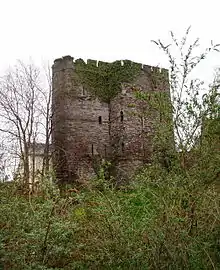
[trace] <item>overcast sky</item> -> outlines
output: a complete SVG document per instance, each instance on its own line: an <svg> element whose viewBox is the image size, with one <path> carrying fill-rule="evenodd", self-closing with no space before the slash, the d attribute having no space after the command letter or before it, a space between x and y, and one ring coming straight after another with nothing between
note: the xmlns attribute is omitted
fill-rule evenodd
<svg viewBox="0 0 220 270"><path fill-rule="evenodd" d="M208 45L211 39L220 44L220 34L219 29L220 21L219 16L220 0L151 0L34 0L0 0L0 24L1 30L0 69L1 73L6 67L15 63L16 59L26 60L30 57L38 63L47 60L51 61L56 58L66 55L71 55L76 58L93 59L108 61L119 59L128 59L146 64L166 66L165 58L150 40L159 38L166 41L169 35L169 31L173 30L180 38L188 26L192 24L192 38L200 37L203 46ZM203 66L201 75L206 79L210 79L214 67L220 65L220 54L214 54Z"/></svg>

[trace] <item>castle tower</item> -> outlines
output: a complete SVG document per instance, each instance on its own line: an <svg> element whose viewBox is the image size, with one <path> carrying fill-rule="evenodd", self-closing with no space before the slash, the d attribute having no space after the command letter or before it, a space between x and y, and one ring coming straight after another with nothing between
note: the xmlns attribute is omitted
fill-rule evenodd
<svg viewBox="0 0 220 270"><path fill-rule="evenodd" d="M172 120L172 114L169 109L168 116L164 116L164 106L170 108L170 98L168 71L166 70L139 64L126 60L122 61L121 65L116 60L118 70L123 65L129 69L133 66L138 69L138 74L132 84L121 82L121 92L106 103L101 101L96 97L86 88L77 70L80 67L94 78L97 78L96 73L101 71L104 76L104 82L111 83L106 75L105 68L110 67L111 63L98 62L93 60L88 60L86 64L83 60L79 59L74 62L72 56L65 56L65 57L55 60L52 68L53 72L52 115L52 142L54 150L53 161L57 179L63 183L70 183L76 181L89 180L95 173L102 159L107 159L111 161L113 166L115 175L117 180L130 178L135 170L145 163L149 163L152 159L152 155L155 150L154 139L158 127L164 125L170 125ZM173 136L172 132L168 136L169 142L173 143ZM137 93L143 94L143 98L137 97Z"/></svg>
<svg viewBox="0 0 220 270"><path fill-rule="evenodd" d="M71 183L75 181L81 181L88 180L93 175L96 168L96 162L98 162L107 155L109 143L109 122L108 105L91 96L82 85L75 70L73 59L71 56L67 56L55 60L52 68L53 76L52 111L53 112L52 123L53 127L52 132L52 142L54 150L53 161L57 179L62 182L67 183ZM87 62L88 65L92 63Z"/></svg>

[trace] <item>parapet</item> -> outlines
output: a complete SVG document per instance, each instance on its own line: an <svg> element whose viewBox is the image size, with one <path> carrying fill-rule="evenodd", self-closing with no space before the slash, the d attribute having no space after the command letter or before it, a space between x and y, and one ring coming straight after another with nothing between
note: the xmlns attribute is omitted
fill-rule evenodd
<svg viewBox="0 0 220 270"><path fill-rule="evenodd" d="M149 75L152 74L152 75L155 74L153 75L159 74L163 75L163 77L168 79L169 77L169 73L167 69L161 68L157 66L142 65L142 70Z"/></svg>
<svg viewBox="0 0 220 270"><path fill-rule="evenodd" d="M110 65L127 66L134 66L138 69L143 72L148 76L156 75L156 74L160 77L166 80L170 79L169 78L169 75L168 70L163 68L152 66L146 65L128 60L119 60L112 62L106 62L95 60L88 59L86 62L82 59L77 59L73 62L74 58L68 55L61 58L56 59L52 67L54 72L66 69L74 69L74 64L77 64L89 68L93 69L94 67L101 68L106 68Z"/></svg>
<svg viewBox="0 0 220 270"><path fill-rule="evenodd" d="M69 56L65 56L61 58L55 59L54 62L53 67L52 65L53 72L57 72L65 69L73 69L74 67L73 58L74 60L74 58L68 55Z"/></svg>

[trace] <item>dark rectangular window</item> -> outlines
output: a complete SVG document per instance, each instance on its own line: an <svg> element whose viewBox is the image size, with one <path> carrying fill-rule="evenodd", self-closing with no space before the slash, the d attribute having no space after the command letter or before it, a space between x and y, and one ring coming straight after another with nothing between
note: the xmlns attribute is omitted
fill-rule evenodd
<svg viewBox="0 0 220 270"><path fill-rule="evenodd" d="M107 149L106 145L104 145L105 157L107 157Z"/></svg>
<svg viewBox="0 0 220 270"><path fill-rule="evenodd" d="M92 143L92 157L94 154L94 147Z"/></svg>
<svg viewBox="0 0 220 270"><path fill-rule="evenodd" d="M102 124L102 118L103 117L99 116L99 124Z"/></svg>
<svg viewBox="0 0 220 270"><path fill-rule="evenodd" d="M124 119L124 114L122 110L120 113L120 119L122 123Z"/></svg>
<svg viewBox="0 0 220 270"><path fill-rule="evenodd" d="M86 91L83 85L82 88L82 93L84 97L86 95Z"/></svg>
<svg viewBox="0 0 220 270"><path fill-rule="evenodd" d="M123 143L122 141L121 146L122 153L124 153L124 145L125 147L124 142Z"/></svg>

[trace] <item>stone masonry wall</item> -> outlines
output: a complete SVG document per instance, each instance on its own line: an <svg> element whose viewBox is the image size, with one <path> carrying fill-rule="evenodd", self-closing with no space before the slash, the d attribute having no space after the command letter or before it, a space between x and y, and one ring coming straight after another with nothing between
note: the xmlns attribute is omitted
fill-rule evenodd
<svg viewBox="0 0 220 270"><path fill-rule="evenodd" d="M107 155L109 143L108 105L93 98L78 84L77 76L74 71L73 59L70 57L56 60L53 69L53 100L52 104L53 116L53 132L52 132L54 151L54 164L57 176L58 179L65 182L73 182L71 181L85 178L86 179L92 175L94 171L93 167L94 167L93 161L95 156L99 159ZM63 64L68 61L68 64Z"/></svg>
<svg viewBox="0 0 220 270"><path fill-rule="evenodd" d="M116 160L116 175L118 175L118 181L125 179L131 178L133 173L142 165L151 161L153 149L152 140L154 133L154 124L159 121L159 111L155 110L150 107L150 101L140 99L135 96L135 92L138 91L149 94L149 99L154 93L165 92L169 97L169 92L168 73L164 70L160 70L157 68L153 68L149 66L141 66L141 72L136 81L131 84L123 84L121 93L117 97L112 100L110 117L111 127L110 135L111 141L111 146L113 150L113 156Z"/></svg>
<svg viewBox="0 0 220 270"><path fill-rule="evenodd" d="M114 163L116 170L116 175L126 178L129 175L142 164L150 161L152 149L153 123L158 120L158 112L150 111L147 102L136 98L134 94L134 90L139 90L143 92L165 92L169 95L169 91L168 74L167 70L152 67L139 64L140 68L140 74L134 83L130 84L122 84L122 91L108 104L100 101L96 98L92 97L86 89L84 89L75 71L73 57L67 56L60 59L55 60L53 67L53 95L52 99L53 123L52 142L54 149L54 155L53 162L58 180L64 182L69 182L87 180L93 175L96 169L96 161L100 162L102 158L109 159ZM87 65L99 65L97 61L88 60ZM148 115L145 111L149 111Z"/></svg>

